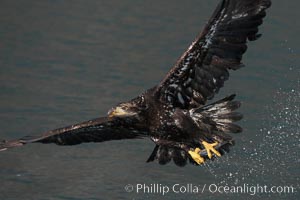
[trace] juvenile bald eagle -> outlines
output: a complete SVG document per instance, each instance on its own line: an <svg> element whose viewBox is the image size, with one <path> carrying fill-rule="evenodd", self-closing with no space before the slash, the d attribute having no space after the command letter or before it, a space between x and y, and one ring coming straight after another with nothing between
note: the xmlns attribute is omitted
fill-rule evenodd
<svg viewBox="0 0 300 200"><path fill-rule="evenodd" d="M176 165L183 166L189 161L194 164L199 165L212 158L223 154L233 144L233 140L229 133L241 132L242 128L232 123L241 119L242 115L234 111L241 105L238 101L234 101L234 94L216 102L207 105L207 100L211 100L228 78L230 69L235 70L242 66L241 59L247 48L246 43L257 39L261 36L258 32L258 26L261 25L266 14L265 11L271 4L270 0L222 0L201 33L179 59L161 83L128 102L122 103L111 109L106 117L99 118L63 128L50 131L38 136L29 136L10 141L3 141L0 145L0 150L5 150L9 148L37 142L42 143L54 143L60 145L73 145L85 142L102 142L112 140L129 139L149 137L156 145L147 162L157 160L161 165L173 160Z"/></svg>

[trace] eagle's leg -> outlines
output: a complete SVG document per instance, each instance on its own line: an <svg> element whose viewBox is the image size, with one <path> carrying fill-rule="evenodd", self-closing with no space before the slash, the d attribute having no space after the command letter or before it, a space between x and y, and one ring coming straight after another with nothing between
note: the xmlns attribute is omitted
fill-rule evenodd
<svg viewBox="0 0 300 200"><path fill-rule="evenodd" d="M204 163L204 158L200 156L199 152L202 151L198 148L193 149L195 150L189 150L188 152L189 154L196 163L200 165L200 164Z"/></svg>
<svg viewBox="0 0 300 200"><path fill-rule="evenodd" d="M205 142L207 141L202 141L202 144L207 152L208 158L211 159L212 157L212 153L213 153L218 156L220 157L221 155L214 147L218 145L218 142L211 143Z"/></svg>

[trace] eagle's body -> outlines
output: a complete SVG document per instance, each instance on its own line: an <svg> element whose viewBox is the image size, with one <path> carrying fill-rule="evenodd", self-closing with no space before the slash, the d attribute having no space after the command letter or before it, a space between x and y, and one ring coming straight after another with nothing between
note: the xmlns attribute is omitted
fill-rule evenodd
<svg viewBox="0 0 300 200"><path fill-rule="evenodd" d="M234 101L235 94L207 105L207 100L212 99L228 78L230 69L235 70L242 66L241 59L247 48L246 42L259 39L258 28L265 15L265 11L271 4L270 0L222 0L201 33L187 50L180 58L161 83L128 102L121 103L109 111L107 116L67 127L47 132L39 136L28 136L17 140L5 141L0 144L0 150L35 142L46 143L55 143L59 145L73 145L85 142L101 142L111 140L149 137L156 145L147 162L157 160L161 164L168 163L172 158L176 165L183 166L189 161L194 164L201 164L215 156L219 156L233 144L233 138L227 133L234 133L241 132L242 128L232 123L241 119L242 115L234 111L241 105L238 101Z"/></svg>
<svg viewBox="0 0 300 200"><path fill-rule="evenodd" d="M189 150L201 147L202 151L202 156L207 156L205 146L200 142L205 141L213 142L217 140L218 144L217 148L221 151L228 151L228 146L232 145L233 143L231 136L219 133L219 131L225 132L241 132L241 127L230 123L236 121L242 118L242 114L231 112L240 106L239 102L233 101L234 95L228 97L212 104L189 109L181 109L162 102L157 96L156 89L153 88L134 99L121 105L134 110L138 113L136 116L130 116L138 121L133 123L131 128L133 132L142 135L148 135L156 145L147 162L157 159L162 164L169 162L173 158L176 164L181 166L185 164L189 156ZM229 127L217 128L218 121L230 125ZM114 113L116 109L115 107L108 115L117 116L119 113ZM226 117L224 122L222 120L222 116ZM189 160L193 163L193 159Z"/></svg>

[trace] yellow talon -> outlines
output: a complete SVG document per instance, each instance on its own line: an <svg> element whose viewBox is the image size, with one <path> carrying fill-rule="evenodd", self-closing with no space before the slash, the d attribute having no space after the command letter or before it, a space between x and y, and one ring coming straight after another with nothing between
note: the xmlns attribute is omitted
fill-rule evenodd
<svg viewBox="0 0 300 200"><path fill-rule="evenodd" d="M212 157L212 152L216 155L220 157L221 157L221 154L214 148L217 144L218 146L218 142L212 143L208 143L205 141L202 142L202 143L207 152L208 158L211 159Z"/></svg>
<svg viewBox="0 0 300 200"><path fill-rule="evenodd" d="M198 148L194 149L194 151L191 150L189 151L188 152L194 161L198 164L200 164L204 163L204 158L199 155L200 150L201 149Z"/></svg>

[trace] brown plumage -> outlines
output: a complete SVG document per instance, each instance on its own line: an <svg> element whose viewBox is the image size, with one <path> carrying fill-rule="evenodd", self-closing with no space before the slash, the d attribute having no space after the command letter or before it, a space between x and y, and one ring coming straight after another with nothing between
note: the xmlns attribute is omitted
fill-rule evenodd
<svg viewBox="0 0 300 200"><path fill-rule="evenodd" d="M261 36L258 32L258 26L261 25L266 14L265 10L271 5L271 0L222 0L201 33L187 50L180 58L161 83L128 102L122 103L111 109L106 117L100 118L63 128L50 131L38 136L28 136L20 139L9 141L3 141L0 145L0 150L5 150L9 148L36 142L43 143L54 143L60 145L73 145L85 142L102 142L110 140L128 139L150 137L156 145L147 162L157 160L161 165L173 160L176 165L183 166L189 161L194 164L201 164L208 158L212 157L211 152L216 156L230 150L229 146L233 145L233 138L227 133L235 133L243 131L240 127L232 122L242 119L242 115L234 111L240 107L239 101L234 101L235 94L211 104L206 104L207 100L212 99L228 78L230 69L236 70L243 66L241 59L247 48L247 42L255 40ZM213 147L208 148L209 144Z"/></svg>

